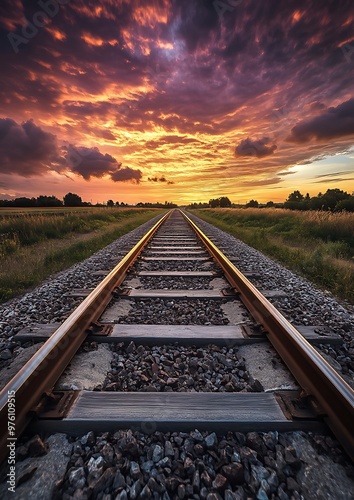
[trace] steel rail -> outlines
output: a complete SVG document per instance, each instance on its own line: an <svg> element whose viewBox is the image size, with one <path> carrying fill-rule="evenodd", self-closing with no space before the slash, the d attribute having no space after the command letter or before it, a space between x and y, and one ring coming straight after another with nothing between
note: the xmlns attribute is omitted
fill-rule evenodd
<svg viewBox="0 0 354 500"><path fill-rule="evenodd" d="M199 237L205 244L211 255L222 268L228 281L238 294L247 309L265 333L304 391L318 415L322 416L354 462L354 391L324 359L286 319L252 284L211 241L187 215L181 212Z"/></svg>
<svg viewBox="0 0 354 500"><path fill-rule="evenodd" d="M31 419L29 413L39 402L44 394L51 391L53 387L75 354L87 337L87 330L91 324L97 320L112 298L112 291L122 283L128 269L134 262L160 226L171 215L171 210L163 216L127 254L118 264L75 310L3 389L0 393L0 464L6 457L8 452L7 448L8 438L8 393L15 394L16 406L16 417L15 424L17 437L21 434Z"/></svg>

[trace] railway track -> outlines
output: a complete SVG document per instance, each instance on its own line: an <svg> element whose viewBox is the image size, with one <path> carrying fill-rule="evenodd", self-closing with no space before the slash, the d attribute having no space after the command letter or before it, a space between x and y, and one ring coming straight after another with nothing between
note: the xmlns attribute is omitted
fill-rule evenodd
<svg viewBox="0 0 354 500"><path fill-rule="evenodd" d="M327 340L307 328L294 328L266 298L270 292L257 290L250 282L198 227L187 215L176 209L163 216L119 263L111 272L102 270L105 279L94 290L82 289L71 291L67 296L84 298L78 308L61 324L26 329L15 336L20 340L44 341L43 346L3 389L0 396L1 458L6 459L8 437L8 393L16 395L16 432L18 437L28 427L35 432L62 432L79 435L86 432L110 432L127 428L166 432L199 430L223 432L286 431L323 429L323 423L329 426L350 457L354 459L354 392L311 345ZM259 345L270 341L299 384L301 390L256 391L257 383L250 392L231 384L222 391L190 391L185 379L167 375L157 393L152 391L148 381L133 391L116 391L117 384L106 390L53 390L62 374L82 345L87 340L101 344L124 344L152 346L171 344L181 346L217 346L225 351L217 351L221 365L231 381L232 359L223 354L244 345ZM190 301L192 311L196 303L230 304L240 320L231 324L221 319L213 325L202 317L188 325L184 319L177 325L174 312L182 301ZM143 309L149 301L162 300L170 309L159 324L151 324L149 315L139 323L120 323L116 312L122 302L133 301ZM171 285L158 288L161 281ZM217 287L207 286L213 279ZM128 278L133 286L125 287Z"/></svg>

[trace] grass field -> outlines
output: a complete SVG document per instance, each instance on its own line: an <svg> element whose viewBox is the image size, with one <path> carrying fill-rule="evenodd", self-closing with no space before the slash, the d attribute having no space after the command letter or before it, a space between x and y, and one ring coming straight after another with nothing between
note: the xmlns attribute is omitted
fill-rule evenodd
<svg viewBox="0 0 354 500"><path fill-rule="evenodd" d="M84 207L79 209L58 208L54 209L0 210L0 303L38 284L50 275L86 258L124 234L144 223L164 211L155 209L113 208L91 208Z"/></svg>
<svg viewBox="0 0 354 500"><path fill-rule="evenodd" d="M204 220L237 237L251 246L278 260L289 268L298 272L323 288L342 298L354 303L354 213L335 213L324 211L293 211L281 209L265 209L249 208L247 209L211 209L193 210L194 213Z"/></svg>

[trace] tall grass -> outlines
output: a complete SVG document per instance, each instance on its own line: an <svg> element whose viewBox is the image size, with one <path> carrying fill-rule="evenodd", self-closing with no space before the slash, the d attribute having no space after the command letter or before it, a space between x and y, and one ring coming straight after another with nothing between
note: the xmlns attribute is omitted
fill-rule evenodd
<svg viewBox="0 0 354 500"><path fill-rule="evenodd" d="M67 268L73 264L86 258L124 234L163 212L155 209L102 209L91 209L91 213L76 214L72 220L72 214L68 214L61 217L41 214L30 216L26 213L19 222L11 226L6 226L0 219L0 230L5 230L0 236L0 303L38 284L53 273ZM83 216L83 221L77 221L76 217ZM26 228L25 220L30 227ZM54 227L57 220L58 228ZM61 223L65 219L66 225ZM73 230L78 227L78 231Z"/></svg>
<svg viewBox="0 0 354 500"><path fill-rule="evenodd" d="M312 281L337 295L354 303L354 213L345 213L291 211L282 209L265 209L249 208L247 209L206 209L193 211L196 215L230 233L252 246L277 259L291 269L295 270Z"/></svg>
<svg viewBox="0 0 354 500"><path fill-rule="evenodd" d="M142 212L142 210L136 209L123 209L95 208L84 212L72 211L63 211L44 213L32 212L1 215L0 211L0 255L7 255L23 245L30 245L47 239L60 238L71 233L79 234L88 233L102 228L131 216Z"/></svg>

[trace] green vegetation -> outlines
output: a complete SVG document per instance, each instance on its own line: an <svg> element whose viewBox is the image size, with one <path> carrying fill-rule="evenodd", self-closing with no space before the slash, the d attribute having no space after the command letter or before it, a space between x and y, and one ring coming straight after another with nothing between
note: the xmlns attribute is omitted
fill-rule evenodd
<svg viewBox="0 0 354 500"><path fill-rule="evenodd" d="M143 209L103 208L68 209L60 208L53 211L31 209L24 211L0 211L0 301L4 301L36 285L53 273L67 268L71 265L88 257L121 236L161 213L163 210Z"/></svg>
<svg viewBox="0 0 354 500"><path fill-rule="evenodd" d="M298 190L291 192L285 202L275 203L271 200L266 203L260 203L256 200L252 199L244 205L231 203L228 197L222 197L215 199L211 199L208 203L202 202L196 203L192 203L186 207L192 209L215 208L226 208L230 207L237 208L268 208L272 207L281 208L285 208L291 210L301 210L305 211L312 210L322 210L354 212L354 193L350 194L338 188L328 189L323 195L320 191L317 196L312 197L307 193L305 196Z"/></svg>
<svg viewBox="0 0 354 500"><path fill-rule="evenodd" d="M296 271L327 290L340 297L345 298L354 303L354 214L343 212L317 211L298 211L269 208L249 208L247 209L210 209L196 210L194 213L204 220L237 237L252 246L275 258L291 269Z"/></svg>

